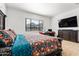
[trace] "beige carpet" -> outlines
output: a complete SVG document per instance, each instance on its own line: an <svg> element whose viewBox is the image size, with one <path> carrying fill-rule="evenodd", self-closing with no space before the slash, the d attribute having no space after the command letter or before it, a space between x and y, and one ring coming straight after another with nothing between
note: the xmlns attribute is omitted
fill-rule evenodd
<svg viewBox="0 0 79 59"><path fill-rule="evenodd" d="M63 53L62 51L63 56L79 56L79 43L72 42L64 40L62 42Z"/></svg>

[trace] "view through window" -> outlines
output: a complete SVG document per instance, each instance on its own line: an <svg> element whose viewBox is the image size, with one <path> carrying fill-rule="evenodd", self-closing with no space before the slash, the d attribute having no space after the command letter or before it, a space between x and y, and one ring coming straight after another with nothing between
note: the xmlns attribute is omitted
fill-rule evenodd
<svg viewBox="0 0 79 59"><path fill-rule="evenodd" d="M43 29L43 21L41 20L37 20L26 18L25 21L25 27L26 31L42 31Z"/></svg>

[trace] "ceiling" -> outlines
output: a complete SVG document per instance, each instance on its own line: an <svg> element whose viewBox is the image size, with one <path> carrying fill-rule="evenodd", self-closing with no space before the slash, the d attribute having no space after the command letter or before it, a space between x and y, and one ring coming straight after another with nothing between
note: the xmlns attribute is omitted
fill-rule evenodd
<svg viewBox="0 0 79 59"><path fill-rule="evenodd" d="M31 12L37 14L47 16L51 16L49 17L54 16L65 12L70 11L79 7L79 4L77 3L7 3L6 5L9 7L20 9L26 11Z"/></svg>

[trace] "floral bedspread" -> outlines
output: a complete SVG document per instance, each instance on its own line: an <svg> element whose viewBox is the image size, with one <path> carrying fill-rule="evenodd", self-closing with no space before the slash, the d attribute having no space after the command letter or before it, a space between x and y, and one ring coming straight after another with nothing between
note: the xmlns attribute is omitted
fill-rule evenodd
<svg viewBox="0 0 79 59"><path fill-rule="evenodd" d="M26 35L26 37L31 44L32 46L32 54L33 56L37 56L46 55L52 52L57 49L61 49L61 45L58 40L57 38L49 36L38 34L40 35L36 35L30 34L31 35Z"/></svg>

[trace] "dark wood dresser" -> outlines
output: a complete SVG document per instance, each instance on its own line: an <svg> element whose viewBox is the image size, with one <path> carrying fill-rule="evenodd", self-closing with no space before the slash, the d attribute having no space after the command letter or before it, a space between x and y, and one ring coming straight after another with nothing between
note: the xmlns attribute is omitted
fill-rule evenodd
<svg viewBox="0 0 79 59"><path fill-rule="evenodd" d="M58 30L58 36L64 39L65 40L71 41L74 42L79 42L78 37L78 30Z"/></svg>

